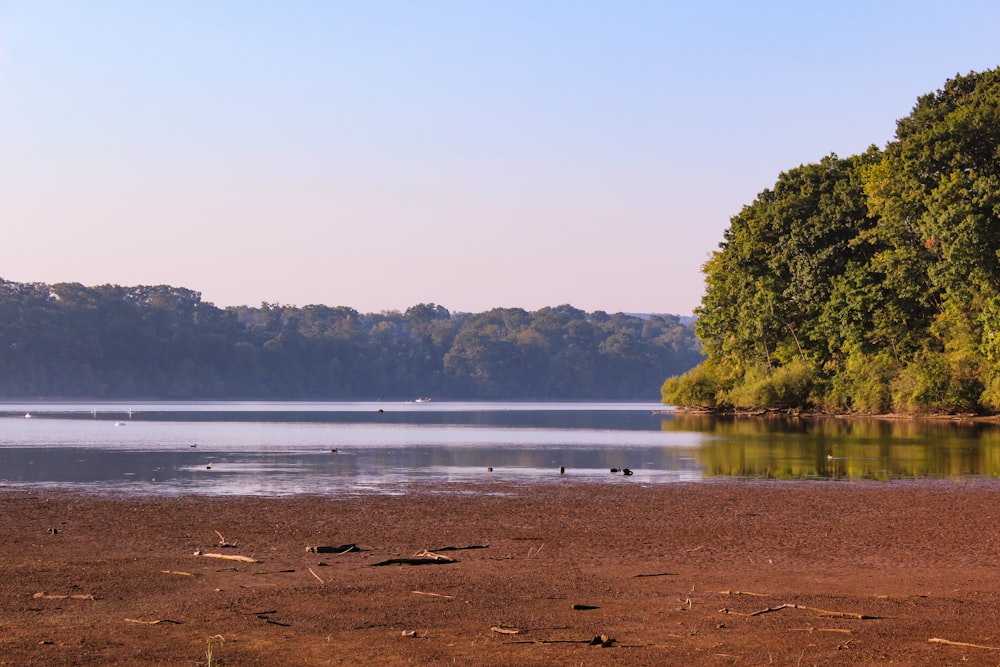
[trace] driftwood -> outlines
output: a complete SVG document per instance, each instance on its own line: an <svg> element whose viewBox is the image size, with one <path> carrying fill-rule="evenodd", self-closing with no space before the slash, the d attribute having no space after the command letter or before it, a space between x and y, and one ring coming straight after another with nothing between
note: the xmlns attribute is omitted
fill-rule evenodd
<svg viewBox="0 0 1000 667"><path fill-rule="evenodd" d="M334 553L339 554L357 551L362 551L355 543L334 546L330 545L312 546L306 546L306 553Z"/></svg>
<svg viewBox="0 0 1000 667"><path fill-rule="evenodd" d="M237 555L231 555L216 553L206 553L199 550L193 553L196 556L228 560L249 563L259 563L260 561L250 557Z"/></svg>
<svg viewBox="0 0 1000 667"><path fill-rule="evenodd" d="M757 593L752 592L740 591L725 590L718 593L724 595L731 595L735 596L739 595L748 596L763 597L767 597L767 594Z"/></svg>
<svg viewBox="0 0 1000 667"><path fill-rule="evenodd" d="M91 594L72 594L68 595L50 594L43 592L38 592L32 595L33 599L60 600L70 599L81 600L96 600L97 598Z"/></svg>
<svg viewBox="0 0 1000 667"><path fill-rule="evenodd" d="M456 563L457 561L453 559L425 557L402 557L400 558L392 558L375 563L370 566L374 567L379 566L384 566L396 564L403 565L421 565L444 564Z"/></svg>
<svg viewBox="0 0 1000 667"><path fill-rule="evenodd" d="M424 550L409 558L403 557L389 559L372 564L372 566L382 566L394 564L409 565L442 564L458 562L456 559L429 551Z"/></svg>
<svg viewBox="0 0 1000 667"><path fill-rule="evenodd" d="M954 646L983 649L988 650L1000 650L1000 647L987 646L970 643L953 641L939 638L931 638L927 641L931 643L937 643Z"/></svg>
<svg viewBox="0 0 1000 667"><path fill-rule="evenodd" d="M870 620L877 619L880 617L857 613L832 611L795 604L787 603L775 607L771 607L748 614L748 616L756 616L785 609L798 609L812 612L822 616L838 618L851 618L863 620ZM732 613L727 610L726 613Z"/></svg>
<svg viewBox="0 0 1000 667"><path fill-rule="evenodd" d="M494 626L490 628L491 632L499 634L512 635L521 634L522 630L517 628L511 628L500 626Z"/></svg>
<svg viewBox="0 0 1000 667"><path fill-rule="evenodd" d="M415 594L427 596L438 597L448 599L454 599L454 596L449 595L430 592L426 592L417 590L412 591L412 593Z"/></svg>
<svg viewBox="0 0 1000 667"><path fill-rule="evenodd" d="M488 544L477 545L473 544L474 545L460 546L446 546L433 549L429 550L432 552L465 550L482 549L489 548Z"/></svg>
<svg viewBox="0 0 1000 667"><path fill-rule="evenodd" d="M161 570L161 573L180 576L194 577L196 575L192 573L181 571L165 570Z"/></svg>
<svg viewBox="0 0 1000 667"><path fill-rule="evenodd" d="M324 586L326 582L310 568L307 568L308 570L312 575L314 577Z"/></svg>
<svg viewBox="0 0 1000 667"><path fill-rule="evenodd" d="M540 639L503 642L509 644L547 644L566 643L585 644L591 646L611 647L615 645L616 640L606 635L600 635L590 639L575 640L573 639Z"/></svg>
<svg viewBox="0 0 1000 667"><path fill-rule="evenodd" d="M218 531L214 531L219 537L219 542L217 546L220 548L233 548L237 547L236 542L231 543L226 540L222 534Z"/></svg>
<svg viewBox="0 0 1000 667"><path fill-rule="evenodd" d="M597 606L582 604L573 604L572 607L573 610L593 610L600 608Z"/></svg>
<svg viewBox="0 0 1000 667"><path fill-rule="evenodd" d="M170 619L144 620L135 619L129 618L125 618L124 621L130 623L142 624L147 625L154 625L163 623L172 624L182 624L182 622Z"/></svg>
<svg viewBox="0 0 1000 667"><path fill-rule="evenodd" d="M680 576L676 573L671 573L665 572L663 573L643 573L634 575L635 578L660 577L669 576Z"/></svg>

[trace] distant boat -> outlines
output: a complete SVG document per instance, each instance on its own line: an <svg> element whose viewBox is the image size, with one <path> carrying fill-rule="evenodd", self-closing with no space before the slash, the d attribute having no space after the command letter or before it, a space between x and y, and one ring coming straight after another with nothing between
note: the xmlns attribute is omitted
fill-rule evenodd
<svg viewBox="0 0 1000 667"><path fill-rule="evenodd" d="M424 397L415 399L416 404L417 403L421 403L430 402L432 399L428 397Z"/></svg>
<svg viewBox="0 0 1000 667"><path fill-rule="evenodd" d="M26 412L24 416L26 419L30 419L34 417L32 415L30 412Z"/></svg>

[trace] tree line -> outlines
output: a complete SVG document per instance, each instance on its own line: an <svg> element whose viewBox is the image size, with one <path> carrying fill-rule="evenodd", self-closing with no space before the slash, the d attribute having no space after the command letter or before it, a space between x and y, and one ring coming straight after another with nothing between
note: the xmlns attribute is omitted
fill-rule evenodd
<svg viewBox="0 0 1000 667"><path fill-rule="evenodd" d="M301 307L273 304L220 308L203 301L199 292L177 287L23 283L0 280L0 397L215 399L358 399L434 397L467 398L607 399L654 398L664 376L691 369L702 357L692 329L676 316L588 313L564 304L531 312L517 308L499 308L480 313L453 313L436 304L419 304L402 311L363 314L351 308L316 305Z"/></svg>
<svg viewBox="0 0 1000 667"><path fill-rule="evenodd" d="M661 388L664 402L716 409L805 409L863 413L994 413L1000 410L1000 69L954 77L939 90L920 97L909 116L898 121L894 139L882 150L873 146L862 154L844 158L833 155L779 174L778 181L733 217L719 248L703 266L707 288L697 312L696 330L707 356L704 362L686 374L668 379Z"/></svg>

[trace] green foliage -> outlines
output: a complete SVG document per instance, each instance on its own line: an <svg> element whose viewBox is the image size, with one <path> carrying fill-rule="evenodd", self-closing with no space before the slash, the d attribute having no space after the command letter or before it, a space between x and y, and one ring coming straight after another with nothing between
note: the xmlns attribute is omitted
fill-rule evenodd
<svg viewBox="0 0 1000 667"><path fill-rule="evenodd" d="M787 365L775 368L757 366L749 370L739 382L727 394L729 404L738 409L755 410L765 409L774 410L786 410L813 407L812 393L816 382L815 373L805 361L794 359Z"/></svg>
<svg viewBox="0 0 1000 667"><path fill-rule="evenodd" d="M167 286L139 287L25 284L0 281L0 397L257 398L316 399L444 397L469 398L637 398L654 396L664 375L686 371L702 359L692 329L674 316L585 313L568 305L531 312L520 309L497 309L481 314L454 314L435 304L418 304L401 313L362 314L350 308L311 305L300 308L275 304L224 309L202 302L199 293Z"/></svg>
<svg viewBox="0 0 1000 667"><path fill-rule="evenodd" d="M717 376L733 376L730 388L700 382L698 391L684 385L695 381L695 374L668 384L671 398L697 397L698 404L755 408L814 407L849 412L960 412L997 410L1000 403L1000 69L953 78L940 91L921 97L910 115L898 122L896 138L883 149L844 159L832 155L781 174L773 189L766 190L732 219L719 248L704 266L706 290L695 327Z"/></svg>

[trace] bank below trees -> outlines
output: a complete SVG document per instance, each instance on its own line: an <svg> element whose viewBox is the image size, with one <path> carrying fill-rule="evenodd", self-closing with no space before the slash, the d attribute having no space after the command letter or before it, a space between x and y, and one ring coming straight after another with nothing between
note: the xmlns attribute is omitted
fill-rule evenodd
<svg viewBox="0 0 1000 667"><path fill-rule="evenodd" d="M898 121L895 138L882 151L874 147L849 159L831 155L781 174L776 182L733 218L718 249L705 265L706 291L697 313L696 331L708 358L686 374L669 378L660 389L665 403L711 409L766 409L869 413L995 413L1000 411L1000 69L951 78L942 89L919 98L910 115Z"/></svg>
<svg viewBox="0 0 1000 667"><path fill-rule="evenodd" d="M694 331L676 316L588 313L566 305L529 312L518 308L496 309L477 314L453 313L435 304L420 304L403 311L364 315L349 307L264 305L221 309L201 300L200 293L178 287L21 283L0 280L0 398L333 399L418 398L653 399L664 375L682 373L702 359Z"/></svg>

